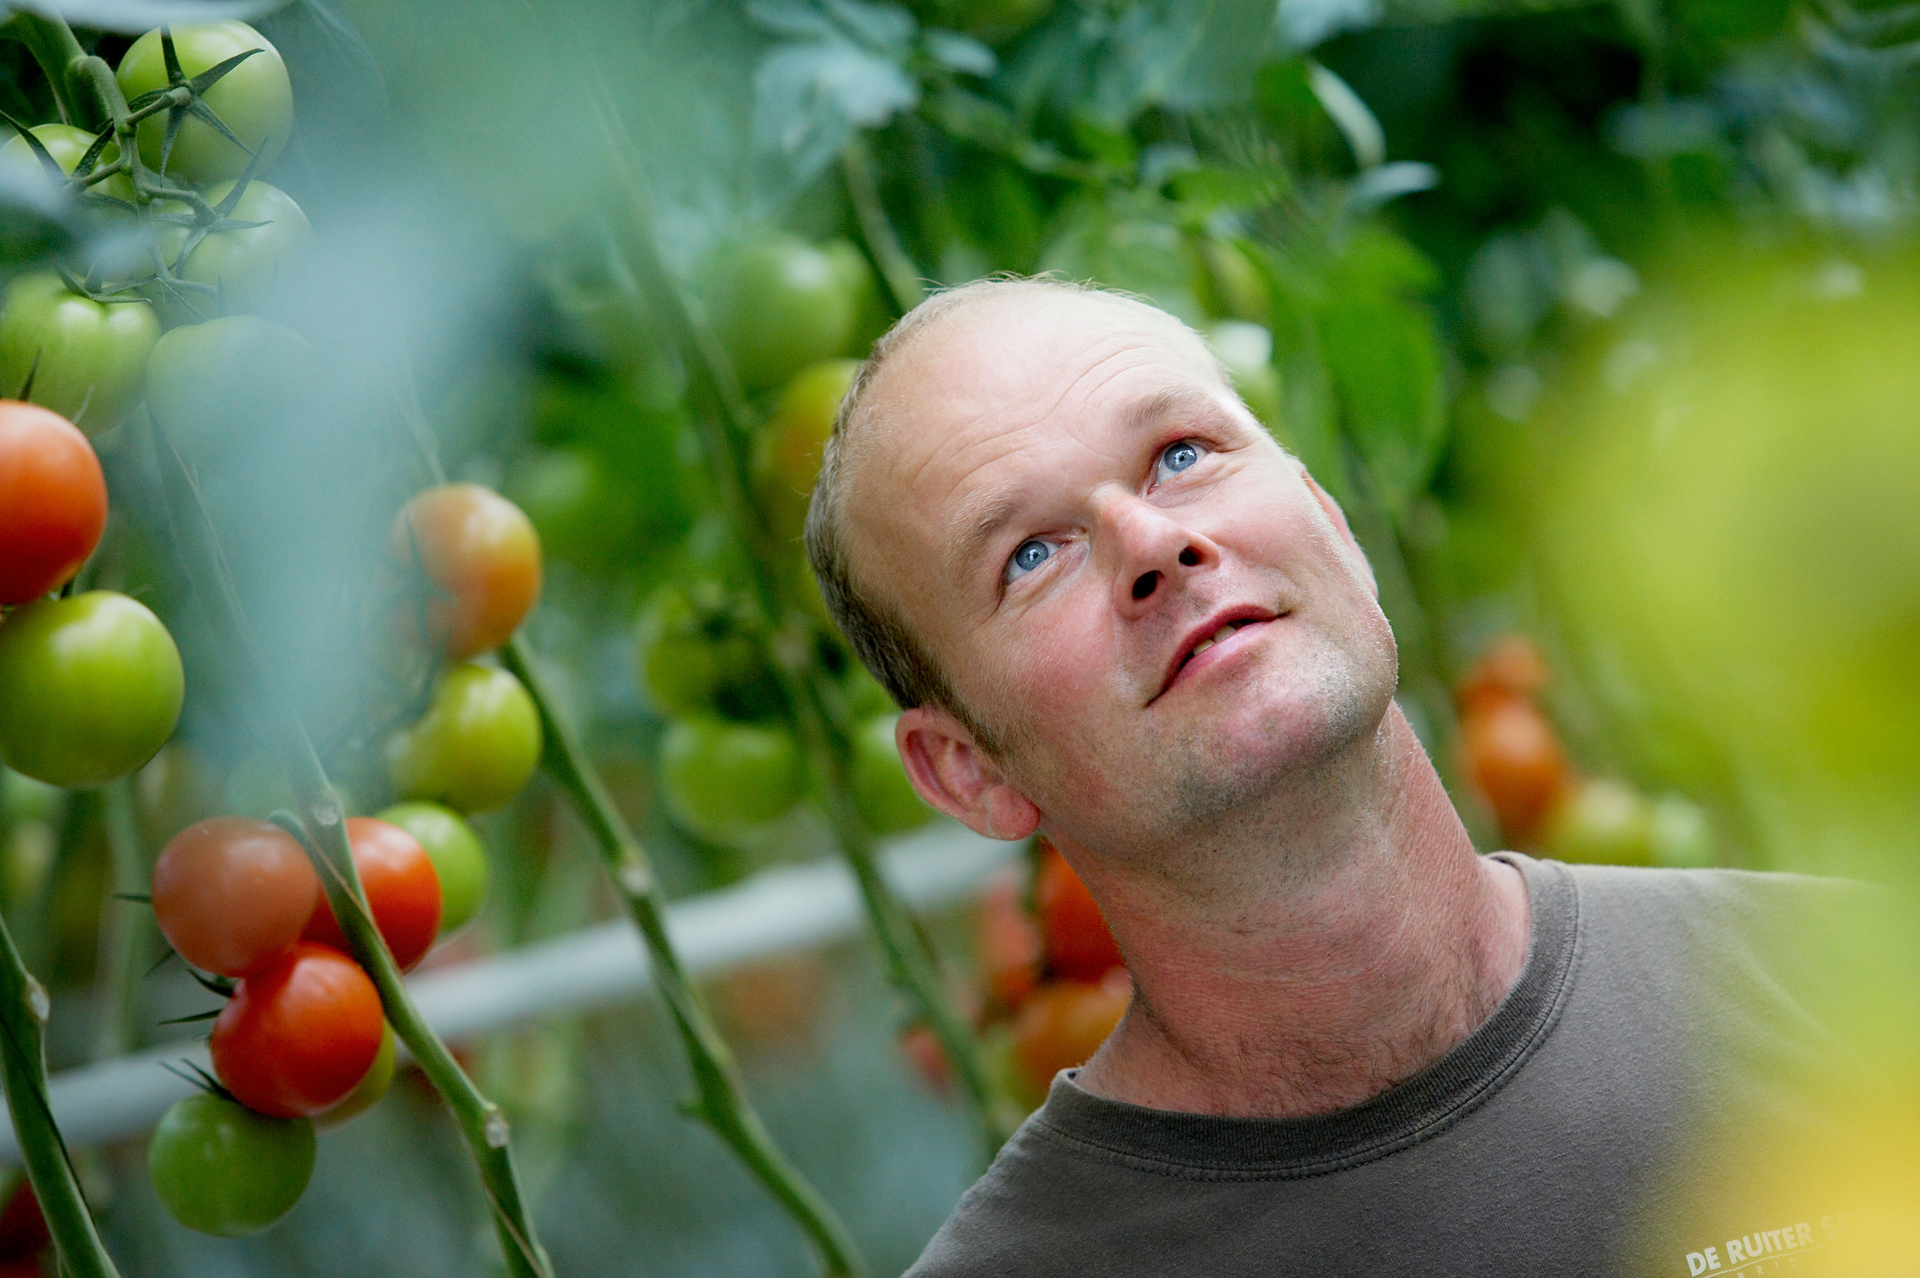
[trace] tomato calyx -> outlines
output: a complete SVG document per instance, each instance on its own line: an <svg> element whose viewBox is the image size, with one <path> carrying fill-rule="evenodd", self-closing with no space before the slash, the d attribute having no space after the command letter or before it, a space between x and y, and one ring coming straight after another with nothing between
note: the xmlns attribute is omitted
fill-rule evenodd
<svg viewBox="0 0 1920 1278"><path fill-rule="evenodd" d="M131 120L137 121L164 109L167 114L161 152L160 175L165 176L168 161L183 124L190 115L208 124L230 142L258 160L259 152L247 146L203 99L206 92L241 64L264 50L259 48L243 50L190 78L184 75L170 27L160 27L160 40L168 86L141 94L127 103Z"/></svg>

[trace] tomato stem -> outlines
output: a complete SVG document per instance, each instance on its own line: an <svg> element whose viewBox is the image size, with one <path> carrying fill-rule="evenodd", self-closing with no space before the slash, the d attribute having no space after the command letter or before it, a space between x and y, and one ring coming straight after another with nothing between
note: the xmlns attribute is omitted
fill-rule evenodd
<svg viewBox="0 0 1920 1278"><path fill-rule="evenodd" d="M812 623L773 568L780 551L746 483L748 444L756 425L729 358L714 332L694 311L660 255L645 187L603 80L598 108L625 190L623 245L641 297L665 324L682 356L694 398L705 402L693 416L699 441L730 525L747 547L754 596L770 636L769 652L812 767L821 782L828 819L858 883L869 922L885 956L890 979L933 1030L973 1102L983 1147L989 1161L1007 1134L976 1039L942 990L935 958L877 867L874 836L859 816L847 783L850 736L822 692L833 680L819 660Z"/></svg>
<svg viewBox="0 0 1920 1278"><path fill-rule="evenodd" d="M97 129L106 118L98 102L90 100L82 90L87 80L79 68L88 56L65 21L61 18L20 9L13 12L0 26L0 37L11 38L25 44L49 82L57 104L65 121L82 128Z"/></svg>
<svg viewBox="0 0 1920 1278"><path fill-rule="evenodd" d="M905 314L924 300L925 293L920 274L899 240L881 200L870 151L864 139L857 132L842 149L842 166L848 196L860 227L862 237L891 296L895 314Z"/></svg>
<svg viewBox="0 0 1920 1278"><path fill-rule="evenodd" d="M561 712L525 639L517 634L501 651L502 662L527 688L539 710L546 742L543 765L572 802L602 852L609 873L651 956L654 979L686 1047L697 1093L688 1108L726 1142L811 1238L832 1275L860 1275L865 1268L851 1237L828 1204L778 1149L744 1092L733 1057L681 965L666 928L666 901L646 851L612 802L569 720Z"/></svg>

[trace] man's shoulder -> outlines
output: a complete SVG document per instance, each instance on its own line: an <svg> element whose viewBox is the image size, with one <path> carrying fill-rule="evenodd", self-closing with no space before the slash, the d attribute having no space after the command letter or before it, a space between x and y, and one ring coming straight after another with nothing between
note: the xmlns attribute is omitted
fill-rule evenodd
<svg viewBox="0 0 1920 1278"><path fill-rule="evenodd" d="M1035 1114L1009 1139L985 1174L964 1194L948 1218L903 1278L970 1278L1044 1272L1049 1257L1056 1258L1070 1245L1071 1230L1057 1212L1062 1198L1073 1196L1059 1165L1071 1157L1045 1136L1041 1114Z"/></svg>
<svg viewBox="0 0 1920 1278"><path fill-rule="evenodd" d="M1535 873L1569 874L1577 888L1580 914L1587 923L1719 945L1774 941L1846 926L1849 918L1876 908L1877 890L1863 882L1787 872L1722 868L1676 869L1534 861L1524 867ZM1506 853L1518 863L1528 858Z"/></svg>

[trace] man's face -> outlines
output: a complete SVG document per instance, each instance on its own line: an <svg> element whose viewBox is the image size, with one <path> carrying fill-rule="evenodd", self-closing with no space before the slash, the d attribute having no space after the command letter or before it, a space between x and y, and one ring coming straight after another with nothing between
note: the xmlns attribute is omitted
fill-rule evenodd
<svg viewBox="0 0 1920 1278"><path fill-rule="evenodd" d="M1105 295L1011 288L963 307L896 354L877 385L845 512L852 552L872 586L898 603L967 706L1006 743L997 767L1040 811L1049 830L1124 855L1243 821L1315 765L1378 727L1397 678L1394 647L1365 563L1331 505L1241 405L1196 337L1163 313Z"/></svg>

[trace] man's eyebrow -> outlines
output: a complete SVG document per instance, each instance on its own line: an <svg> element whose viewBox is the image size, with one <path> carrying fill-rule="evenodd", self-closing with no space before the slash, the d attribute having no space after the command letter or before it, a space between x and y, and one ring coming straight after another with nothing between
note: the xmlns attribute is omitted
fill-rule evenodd
<svg viewBox="0 0 1920 1278"><path fill-rule="evenodd" d="M971 505L972 509L962 512L956 523L965 526L952 562L955 575L964 580L989 545L1023 506L1023 493L1006 489ZM1201 407L1215 407L1214 397L1203 388L1188 386L1162 389L1138 399L1122 410L1120 417L1121 431L1128 436L1146 435L1157 429L1164 420Z"/></svg>

